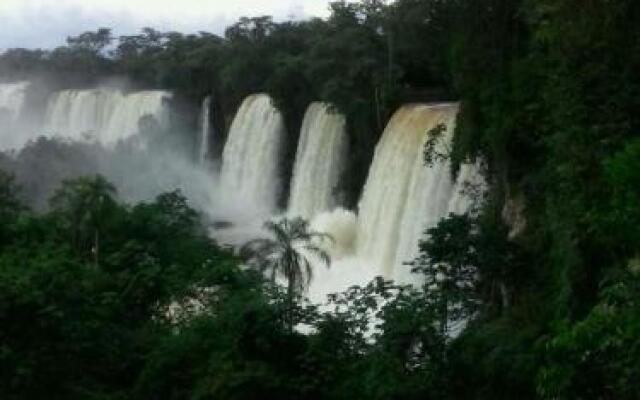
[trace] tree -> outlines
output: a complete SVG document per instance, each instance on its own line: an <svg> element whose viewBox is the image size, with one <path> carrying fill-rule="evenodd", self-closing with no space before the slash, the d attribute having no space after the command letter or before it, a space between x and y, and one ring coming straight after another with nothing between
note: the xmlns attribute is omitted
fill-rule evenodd
<svg viewBox="0 0 640 400"><path fill-rule="evenodd" d="M91 251L96 267L99 262L100 230L117 205L114 199L116 192L115 187L99 174L93 177L85 177L64 181L61 186L55 193L50 202L51 208L60 215L70 231L73 245L78 251L83 252L86 248L87 242L91 243Z"/></svg>
<svg viewBox="0 0 640 400"><path fill-rule="evenodd" d="M619 268L604 281L600 293L600 301L583 320L574 322L566 321L557 324L553 333L541 341L537 347L544 361L537 374L537 391L540 399L637 399L640 388L640 321L638 317L640 289L640 260L631 258L625 268Z"/></svg>
<svg viewBox="0 0 640 400"><path fill-rule="evenodd" d="M469 217L451 214L434 228L427 230L427 238L420 242L420 256L410 264L415 272L421 273L425 277L424 287L437 311L441 334L445 335L449 333L450 323L460 322L477 310L479 299L476 283L478 279L478 269L475 262L477 252L474 241L473 228Z"/></svg>
<svg viewBox="0 0 640 400"><path fill-rule="evenodd" d="M70 47L85 50L95 54L99 54L108 46L112 43L113 39L110 28L100 28L95 32L87 31L75 37L68 37L67 42Z"/></svg>
<svg viewBox="0 0 640 400"><path fill-rule="evenodd" d="M17 212L21 206L16 196L17 190L14 177L0 170L0 222L4 224L10 220Z"/></svg>
<svg viewBox="0 0 640 400"><path fill-rule="evenodd" d="M241 17L237 23L226 29L225 33L225 37L230 40L239 40L243 39L255 42L265 40L273 31L276 25L273 21L272 17L268 16L261 16L252 18L245 17Z"/></svg>
<svg viewBox="0 0 640 400"><path fill-rule="evenodd" d="M246 328L246 339L262 340L257 334L264 326L255 324L254 311L258 307L269 327L278 325L270 302L262 301L261 278L257 272L239 270L237 258L230 252L220 249L208 236L196 212L189 207L179 192L161 194L154 201L130 207L119 207L114 198L115 190L103 177L95 176L65 182L54 199L55 207L51 212L36 213L20 208L16 224L9 223L8 241L0 240L0 398L9 400L51 398L59 399L188 398L170 397L165 392L157 396L134 396L129 393L139 379L139 373L157 369L158 362L172 356L163 343L169 346L195 339L198 351L202 345L189 328L193 320L208 322L211 316L224 313ZM239 330L226 319L204 333L208 340L223 347L238 337ZM4 211L13 209L15 204L9 179L0 173L0 219ZM87 256L87 245L97 246L92 235L96 228L100 235L100 268L91 268L95 261ZM193 385L197 386L211 378L206 368L198 375L190 358L184 370L202 379ZM171 375L167 373L153 383L165 387ZM184 382L178 382L175 392L192 390ZM77 235L68 235L75 220ZM188 348L180 356L194 354ZM7 226L0 220L0 232ZM245 298L250 295L255 308ZM272 349L282 349L281 341ZM221 324L228 329L220 333ZM233 296L235 305L229 303Z"/></svg>
<svg viewBox="0 0 640 400"><path fill-rule="evenodd" d="M369 356L369 370L366 375L367 383L365 387L370 393L367 398L381 399L394 398L431 398L446 399L450 389L448 384L447 337L438 325L439 310L429 299L430 293L427 289L419 290L409 287L395 287L392 294L382 306L377 316L381 323Z"/></svg>
<svg viewBox="0 0 640 400"><path fill-rule="evenodd" d="M4 244L10 241L12 236L11 231L11 225L14 224L22 208L22 206L16 196L17 189L12 175L6 174L4 171L0 170L0 247Z"/></svg>
<svg viewBox="0 0 640 400"><path fill-rule="evenodd" d="M495 221L490 212L479 215L463 214L465 215L450 214L435 227L427 230L424 239L419 243L420 256L410 264L415 272L422 274L425 278L424 287L425 294L438 310L440 326L443 334L449 332L449 324L463 321L481 311L483 316L499 314L510 307L513 290L524 277L519 277L514 273L523 274L523 269L517 270L519 259L518 248L507 240L508 230L501 221Z"/></svg>
<svg viewBox="0 0 640 400"><path fill-rule="evenodd" d="M278 274L287 280L287 300L289 304L288 314L291 313L292 305L295 298L311 281L313 272L311 261L311 257L316 257L328 267L330 263L330 255L319 245L318 240L333 240L329 235L309 230L308 222L301 218L287 219L285 218L279 221L269 221L265 223L264 227L272 237L255 239L242 246L241 253L249 263L255 266L261 271L270 275L271 280L275 281ZM287 321L291 330L293 327L292 316L288 315Z"/></svg>
<svg viewBox="0 0 640 400"><path fill-rule="evenodd" d="M49 68L61 86L82 86L94 83L100 79L113 73L113 60L108 58L105 51L111 44L113 40L110 28L101 28L94 32L88 31L74 37L67 38L67 46L59 46L47 54L46 60Z"/></svg>

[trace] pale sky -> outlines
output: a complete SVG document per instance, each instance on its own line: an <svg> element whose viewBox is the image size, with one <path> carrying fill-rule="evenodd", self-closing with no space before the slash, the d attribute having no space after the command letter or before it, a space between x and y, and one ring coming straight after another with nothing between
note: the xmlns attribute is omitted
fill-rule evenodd
<svg viewBox="0 0 640 400"><path fill-rule="evenodd" d="M273 15L276 20L291 19L305 19L312 16L327 17L329 0L0 0L0 50L13 47L36 47L51 48L65 43L65 37L101 27L112 27L115 35L136 33L142 27L149 26L163 31L172 30L188 33L202 30L220 34L224 32L224 28L243 16Z"/></svg>

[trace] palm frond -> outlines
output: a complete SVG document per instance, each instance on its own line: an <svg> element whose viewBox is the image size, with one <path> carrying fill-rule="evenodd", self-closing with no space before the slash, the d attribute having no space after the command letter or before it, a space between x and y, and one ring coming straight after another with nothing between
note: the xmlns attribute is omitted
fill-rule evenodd
<svg viewBox="0 0 640 400"><path fill-rule="evenodd" d="M319 258L327 267L329 266L331 262L331 258L328 252L325 250L313 244L308 244L303 247L305 251Z"/></svg>
<svg viewBox="0 0 640 400"><path fill-rule="evenodd" d="M305 285L308 286L313 278L313 270L311 264L307 258L303 257L302 264L305 274Z"/></svg>
<svg viewBox="0 0 640 400"><path fill-rule="evenodd" d="M290 287L297 291L301 291L311 282L313 274L312 264L307 257L313 256L318 258L326 265L331 264L329 254L316 243L326 240L334 241L332 237L328 234L309 230L309 223L302 218L273 220L265 222L264 227L271 237L252 240L244 245L240 250L240 255L264 273L268 273L273 282L278 275L284 277L289 283Z"/></svg>

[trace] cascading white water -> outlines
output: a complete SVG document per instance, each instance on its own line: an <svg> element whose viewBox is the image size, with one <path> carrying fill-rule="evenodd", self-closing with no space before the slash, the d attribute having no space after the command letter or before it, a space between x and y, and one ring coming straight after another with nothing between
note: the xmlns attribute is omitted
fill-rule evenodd
<svg viewBox="0 0 640 400"><path fill-rule="evenodd" d="M16 119L19 117L24 105L26 91L30 84L29 82L24 81L22 82L4 83L0 83L0 111L4 111L10 119Z"/></svg>
<svg viewBox="0 0 640 400"><path fill-rule="evenodd" d="M414 260L418 254L418 244L426 229L433 227L448 213L448 208L455 186L451 174L451 167L448 160L435 158L429 166L425 165L424 154L424 143L428 137L428 131L441 124L445 128L438 140L433 150L435 154L447 154L453 135L458 107L454 104L430 106L428 110L420 111L425 113L428 120L426 127L418 128L418 134L422 133L423 137L411 173L406 200L404 204L403 216L399 222L398 233L398 240L392 266L393 272L389 277L396 281L409 284L415 280L415 275L411 273L411 268L403 264Z"/></svg>
<svg viewBox="0 0 640 400"><path fill-rule="evenodd" d="M0 150L12 149L21 147L29 138L29 134L22 129L19 122L24 111L26 92L30 84L29 82L15 82L13 83L0 83Z"/></svg>
<svg viewBox="0 0 640 400"><path fill-rule="evenodd" d="M433 164L426 166L424 160L425 145L430 133L444 127L434 149L435 154L446 154L450 149L458 108L458 104L410 105L401 108L392 118L377 147L357 214L337 207L332 192L339 179L338 172L345 160L344 118L330 112L326 104L314 103L308 109L301 132L293 178L288 215L300 215L310 220L312 230L329 234L334 240L322 243L333 259L328 267L312 256L313 278L305 294L314 302L324 303L327 294L346 290L353 285L365 285L377 275L405 284L420 284L420 279L404 263L414 260L418 253L418 244L427 229L434 226L450 212L464 214L474 204L467 187L482 184L479 164L462 164L457 180L452 178L449 160L436 158ZM279 186L277 168L283 131L282 119L267 95L256 95L248 97L240 108L233 123L223 156L221 191L229 196L237 210L220 215L232 225L214 234L221 242L237 245L263 235L260 226L265 219L275 218L275 194ZM261 207L262 214L256 214L256 207Z"/></svg>
<svg viewBox="0 0 640 400"><path fill-rule="evenodd" d="M119 140L128 138L138 132L140 119L144 116L151 116L162 126L166 126L168 117L165 101L171 97L170 93L162 91L142 91L125 94L120 91L106 88L83 90L67 90L56 93L49 101L45 120L45 134L51 136L60 136L75 140L94 140L106 145L113 145Z"/></svg>
<svg viewBox="0 0 640 400"><path fill-rule="evenodd" d="M411 283L415 281L409 267L402 264L414 259L418 251L418 244L426 229L435 225L448 214L456 186L452 179L448 162L436 159L432 166L425 166L423 156L424 148L429 132L441 124L446 128L436 146L436 153L444 153L450 145L458 108L456 104L427 105L415 104L402 107L391 119L376 149L374 158L359 206L356 254L359 259L365 260L384 277L404 283Z"/></svg>
<svg viewBox="0 0 640 400"><path fill-rule="evenodd" d="M85 138L100 139L99 135L108 122L117 104L122 98L122 93L106 89L91 89L89 90L66 90L54 94L49 101L45 118L45 134L52 136L64 136L76 140Z"/></svg>
<svg viewBox="0 0 640 400"><path fill-rule="evenodd" d="M101 142L111 144L135 134L139 132L139 123L141 118L147 116L153 117L160 127L167 127L169 122L168 108L165 102L171 98L171 93L164 91L140 91L123 95L121 99L117 102L101 134Z"/></svg>
<svg viewBox="0 0 640 400"><path fill-rule="evenodd" d="M207 96L202 102L202 106L200 120L200 130L201 138L199 156L199 161L202 165L206 164L208 158L211 150L211 136L213 135L211 121L210 116L211 118L211 103L212 99L211 96Z"/></svg>
<svg viewBox="0 0 640 400"><path fill-rule="evenodd" d="M233 121L223 153L221 173L221 195L237 208L242 208L247 213L267 215L276 210L280 186L279 167L282 143L285 131L283 119L280 113L274 106L270 97L264 94L251 95L244 100Z"/></svg>
<svg viewBox="0 0 640 400"><path fill-rule="evenodd" d="M329 212L321 213L312 220L310 226L313 231L327 234L332 238L329 240L325 240L321 245L327 252L333 260L345 258L353 255L356 235L357 221L357 215L351 211L341 208L337 208Z"/></svg>
<svg viewBox="0 0 640 400"><path fill-rule="evenodd" d="M319 244L327 251L331 258L331 265L327 266L312 257L313 275L306 294L313 302L321 304L326 302L328 294L342 292L355 285L365 285L377 275L377 271L372 268L365 262L354 255L354 248L356 237L356 231L358 222L356 214L344 209L338 208L330 212L321 213L312 220L311 229L316 232L322 232L331 236L332 240L326 240Z"/></svg>
<svg viewBox="0 0 640 400"><path fill-rule="evenodd" d="M318 262L314 262L314 277L306 293L313 302L325 302L327 294L345 290L353 285L364 285L379 275L403 284L420 284L420 276L411 273L411 268L403 264L417 257L419 240L423 239L425 230L434 226L451 212L461 214L469 211L475 200L469 191L481 192L484 187L479 164L463 164L454 183L451 175L450 164L446 159L438 158L428 167L424 162L424 148L430 131L441 125L445 128L436 142L434 154L447 154L451 143L458 108L457 104L417 105L402 106L389 123L378 145L359 207L359 215L339 209L321 214L314 218L311 225L314 230L329 233L335 239L326 249L331 253L332 262L329 268Z"/></svg>
<svg viewBox="0 0 640 400"><path fill-rule="evenodd" d="M345 118L334 110L326 103L314 102L308 108L303 121L297 151L288 209L290 214L310 219L319 213L332 209L339 203L336 193L340 177L345 166L348 147Z"/></svg>

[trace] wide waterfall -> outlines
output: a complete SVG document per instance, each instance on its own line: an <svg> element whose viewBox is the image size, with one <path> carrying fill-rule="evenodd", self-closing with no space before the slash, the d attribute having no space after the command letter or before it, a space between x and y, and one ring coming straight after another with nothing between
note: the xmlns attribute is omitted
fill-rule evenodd
<svg viewBox="0 0 640 400"><path fill-rule="evenodd" d="M211 96L207 96L202 103L200 119L200 135L201 139L200 143L199 160L200 164L206 164L211 152L211 137L213 133L211 121L211 106L212 100Z"/></svg>
<svg viewBox="0 0 640 400"><path fill-rule="evenodd" d="M435 154L445 154L450 150L458 108L456 103L406 105L398 110L388 124L376 148L372 164L357 210L340 209L340 180L345 171L348 155L348 142L345 117L327 103L315 102L309 105L301 127L289 197L287 216L301 216L310 221L312 229L330 234L335 241L325 244L333 259L330 268L317 265L308 295L315 301L321 302L326 294L347 289L350 285L365 284L377 275L403 283L420 283L405 263L414 260L418 253L418 244L427 229L434 226L449 213L465 213L475 204L474 199L484 186L479 164L462 164L456 180L452 178L450 164L445 157L425 166L424 152L428 137L440 133L434 150ZM283 117L267 94L257 94L245 98L232 123L222 155L220 177L210 177L211 170L166 156L158 170L161 176L174 175L167 186L176 186L198 177L196 186L211 188L203 193L186 190L217 224L212 234L222 243L240 245L263 234L261 227L264 221L279 215L280 181L285 129ZM67 90L56 93L49 99L42 133L77 140L91 140L109 146L136 134L140 130L142 117L151 116L162 126L168 126L168 100L172 94L162 91L123 92L109 87L84 90ZM0 84L0 116L14 120L24 113L24 96L29 83ZM197 163L204 164L210 160L215 138L212 121L212 97L203 98L200 120L200 146ZM125 193L138 193L142 184L127 177L118 182ZM0 127L0 144L12 143L9 138ZM144 181L157 172L152 172L139 178ZM126 174L115 171L115 179Z"/></svg>
<svg viewBox="0 0 640 400"><path fill-rule="evenodd" d="M234 205L254 214L270 213L276 210L280 186L279 167L282 143L285 132L284 122L280 113L274 106L270 97L263 94L251 95L244 101L233 120L223 152L221 174L221 195Z"/></svg>
<svg viewBox="0 0 640 400"><path fill-rule="evenodd" d="M288 209L291 215L297 215L309 219L320 213L331 209L338 205L337 190L340 178L345 166L348 147L345 125L345 118L332 109L329 104L316 102L310 105L305 115L302 126L297 151Z"/></svg>
<svg viewBox="0 0 640 400"><path fill-rule="evenodd" d="M121 140L138 133L140 119L145 116L153 117L160 126L166 126L168 118L166 100L171 97L170 93L162 91L145 91L126 93L113 89L99 88L84 90L65 90L54 95L49 102L45 119L45 134L52 136L60 136L75 140L93 140L108 145L112 145Z"/></svg>
<svg viewBox="0 0 640 400"><path fill-rule="evenodd" d="M418 244L426 229L435 225L451 211L465 212L470 203L463 194L458 193L463 185L453 181L448 160L436 159L430 166L425 166L423 154L428 134L440 126L445 128L437 142L434 154L444 154L450 145L458 108L457 104L415 105L403 106L391 119L376 149L374 158L359 206L356 252L358 258L367 262L383 277L405 283L411 283L415 280L405 263L414 259L418 252ZM474 168L465 166L459 179L466 179L473 174Z"/></svg>

